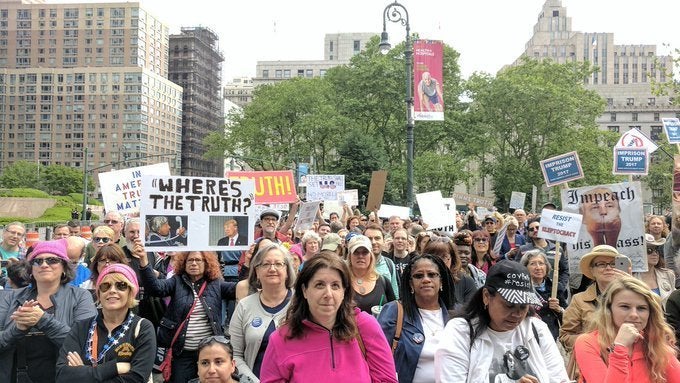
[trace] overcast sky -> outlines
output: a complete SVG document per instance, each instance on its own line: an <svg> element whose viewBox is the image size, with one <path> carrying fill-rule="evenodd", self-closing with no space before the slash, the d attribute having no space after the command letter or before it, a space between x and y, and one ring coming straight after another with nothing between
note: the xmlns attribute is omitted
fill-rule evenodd
<svg viewBox="0 0 680 383"><path fill-rule="evenodd" d="M223 82L242 76L253 77L257 60L323 60L323 43L325 33L358 32L381 32L383 11L389 0L197 0L140 0L141 6L170 26L171 33L179 33L181 27L206 26L219 34L220 48L226 58L223 64ZM411 31L423 38L441 40L461 53L460 64L465 78L477 70L494 74L504 65L512 63L524 50L545 0L428 0L399 0L409 11ZM680 34L675 20L680 13L680 0L648 0L641 2L614 0L561 0L572 20L572 30L584 32L614 32L614 44L657 44L661 53L668 53L670 49L660 46L665 43L674 48L680 48ZM389 23L388 30L393 46L405 38L405 28L395 23Z"/></svg>

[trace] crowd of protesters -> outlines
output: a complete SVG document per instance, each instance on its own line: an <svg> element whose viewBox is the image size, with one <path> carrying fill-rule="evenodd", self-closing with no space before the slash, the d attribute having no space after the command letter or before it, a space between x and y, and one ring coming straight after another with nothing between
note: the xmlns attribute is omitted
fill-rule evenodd
<svg viewBox="0 0 680 383"><path fill-rule="evenodd" d="M111 211L91 227L92 238L83 238L77 221L54 226L51 239L26 247L26 227L18 221L5 225L0 246L2 269L0 299L0 381L5 382L209 382L309 382L319 379L329 382L558 382L680 382L676 335L680 333L680 297L673 265L666 267L664 249L670 231L667 218L659 216L640 217L645 221L648 272L617 269L615 260L626 256L610 245L597 245L581 258L575 270L582 285L572 289L567 251L554 265L556 243L539 236L540 215L520 209L505 213L494 211L480 218L473 206L456 216L456 230L436 231L416 217L381 217L345 207L326 216L321 205L311 230L294 230L299 202L291 205L288 216L267 207L259 214L252 242L238 237L237 221L225 222L221 246L246 245L248 250L148 252L141 234L162 223L148 223Z"/></svg>

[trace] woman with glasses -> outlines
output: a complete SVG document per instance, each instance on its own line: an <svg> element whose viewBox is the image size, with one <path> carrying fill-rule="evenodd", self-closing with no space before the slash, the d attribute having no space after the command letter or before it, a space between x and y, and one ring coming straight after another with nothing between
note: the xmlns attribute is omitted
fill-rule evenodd
<svg viewBox="0 0 680 383"><path fill-rule="evenodd" d="M356 306L363 311L371 314L373 306L381 306L386 303L396 299L392 285L385 276L378 273L375 266L375 257L372 251L372 245L370 240L365 235L356 235L348 242L348 263L352 279L352 285Z"/></svg>
<svg viewBox="0 0 680 383"><path fill-rule="evenodd" d="M31 284L23 288L6 291L0 295L0 382L23 382L31 380L35 382L55 382L56 371L55 367L60 348L71 327L78 321L94 316L96 312L92 297L87 291L68 284L75 274L68 264L66 240L38 242L27 259L31 266L28 271Z"/></svg>
<svg viewBox="0 0 680 383"><path fill-rule="evenodd" d="M234 356L240 374L255 382L259 382L260 372L265 351L267 347L269 337L275 330L285 315L291 297L296 275L285 247L275 244L271 244L260 249L251 260L252 269L249 278L249 284L260 291L240 300L233 313L229 327L229 334L235 351Z"/></svg>
<svg viewBox="0 0 680 383"><path fill-rule="evenodd" d="M347 263L332 254L322 253L305 263L296 281L293 297L284 323L271 335L263 361L260 379L262 383L283 382L312 382L317 381L330 382L397 382L394 363L386 340L377 321L369 314L355 309L352 299L351 276Z"/></svg>
<svg viewBox="0 0 680 383"><path fill-rule="evenodd" d="M541 301L541 306L535 308L539 317L547 324L554 339L556 340L558 336L564 310L567 306L568 292L566 286L562 286L558 285L557 297L552 298L552 268L544 252L538 249L534 249L524 253L520 263L528 269L532 283Z"/></svg>
<svg viewBox="0 0 680 383"><path fill-rule="evenodd" d="M453 288L449 268L445 265L441 258L428 254L414 257L408 264L401 277L400 292L401 302L394 301L387 304L383 307L378 319L386 338L389 343L398 342L393 352L394 360L400 382L434 382L434 353L441 338L440 336L449 317L449 310L454 308L448 302L452 302ZM403 307L401 334L396 335L399 305Z"/></svg>
<svg viewBox="0 0 680 383"><path fill-rule="evenodd" d="M443 236L433 236L425 248L425 254L435 255L441 259L450 271L451 281L453 288L452 300L446 303L456 309L460 308L467 302L477 289L475 282L471 277L461 270L461 263L455 251L453 243L450 238Z"/></svg>
<svg viewBox="0 0 680 383"><path fill-rule="evenodd" d="M477 230L472 233L472 255L471 253L472 264L485 273L488 273L489 268L497 262L497 258L493 251L492 246L490 243L490 234L484 230Z"/></svg>
<svg viewBox="0 0 680 383"><path fill-rule="evenodd" d="M665 305L669 296L675 289L675 273L671 270L666 268L664 260L662 256L662 247L666 241L665 237L658 240L651 234L645 234L646 244L648 272L637 272L632 275L644 282L655 293L660 297L663 305Z"/></svg>
<svg viewBox="0 0 680 383"><path fill-rule="evenodd" d="M223 336L212 336L202 340L199 344L198 349L198 378L190 380L189 383L235 383L239 381L239 376L236 367L236 362L233 357L233 350L231 342Z"/></svg>
<svg viewBox="0 0 680 383"><path fill-rule="evenodd" d="M104 268L97 279L97 299L101 307L95 316L78 322L72 327L61 348L57 365L57 382L71 383L76 382L130 381L147 382L151 376L156 349L156 341L154 327L150 321L134 314L131 310L139 303L134 299L140 288L135 273L128 265L112 264Z"/></svg>
<svg viewBox="0 0 680 383"><path fill-rule="evenodd" d="M107 244L113 241L114 235L115 237L115 232L111 228L107 226L99 226L94 229L92 236L92 244L95 250L95 252L100 249Z"/></svg>
<svg viewBox="0 0 680 383"><path fill-rule="evenodd" d="M567 353L571 353L577 337L585 331L588 323L598 305L598 299L611 282L627 274L622 271L616 269L615 257L622 256L614 247L606 245L597 245L591 252L584 255L579 262L579 268L582 275L594 281L585 291L573 295L569 304L563 313L563 319L559 339ZM578 381L579 373L572 354L569 361L568 369L570 378Z"/></svg>
<svg viewBox="0 0 680 383"><path fill-rule="evenodd" d="M517 232L519 225L518 221L515 217L509 216L505 221L506 230L505 235L502 239L502 244L500 250L500 255L501 259L506 259L506 254L512 250L517 251L521 246L525 244L525 237Z"/></svg>
<svg viewBox="0 0 680 383"><path fill-rule="evenodd" d="M592 383L615 382L680 382L680 364L677 358L677 351L673 331L664 319L664 312L657 295L651 292L647 285L635 278L625 276L611 283L605 291L593 316L590 328L591 332L579 336L574 347L575 357L585 382Z"/></svg>
<svg viewBox="0 0 680 383"><path fill-rule="evenodd" d="M222 280L222 274L216 253L212 251L193 251L189 252L178 252L173 256L174 274L170 279L156 279L145 252L135 253L140 258L140 269L145 292L158 297L171 297L164 316L161 320L157 333L157 342L160 347L171 348L173 353L170 382L184 383L197 377L198 342L203 338L214 335L223 335L222 321L221 316L223 300L235 300L235 282L226 282Z"/></svg>
<svg viewBox="0 0 680 383"><path fill-rule="evenodd" d="M90 269L90 278L81 284L80 287L89 290L92 294L94 299L96 297L95 290L96 282L100 272L108 265L113 264L128 264L128 260L123 251L119 246L114 243L107 243L99 247L89 267Z"/></svg>

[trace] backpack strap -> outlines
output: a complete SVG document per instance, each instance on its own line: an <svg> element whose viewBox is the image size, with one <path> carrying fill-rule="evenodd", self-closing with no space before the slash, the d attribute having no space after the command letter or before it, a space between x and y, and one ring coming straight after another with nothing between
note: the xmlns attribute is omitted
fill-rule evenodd
<svg viewBox="0 0 680 383"><path fill-rule="evenodd" d="M403 307L401 302L397 300L397 316L396 329L394 337L392 341L391 349L393 354L394 354L401 336L403 325Z"/></svg>
<svg viewBox="0 0 680 383"><path fill-rule="evenodd" d="M532 320L531 324L532 328L532 330L537 341L537 343L540 347L540 337L537 329L535 325Z"/></svg>

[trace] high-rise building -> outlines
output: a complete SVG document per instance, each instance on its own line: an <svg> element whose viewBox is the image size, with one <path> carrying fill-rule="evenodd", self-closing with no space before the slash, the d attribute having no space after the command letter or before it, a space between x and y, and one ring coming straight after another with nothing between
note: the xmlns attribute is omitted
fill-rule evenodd
<svg viewBox="0 0 680 383"><path fill-rule="evenodd" d="M653 94L652 86L653 82L662 83L673 80L667 75L672 69L672 56L657 54L657 45L629 44L619 45L614 43L614 33L593 33L572 31L571 20L560 0L546 0L541 10L532 36L526 44L523 56L539 59L550 59L559 63L588 61L599 68L589 78L585 79L586 87L597 92L606 100L606 111L596 120L601 129L619 133L623 133L633 128L639 129L654 141L661 139L663 129L662 118L669 117L680 117L680 109L669 96ZM659 191L645 190L645 208L647 212L662 213L652 199ZM514 63L520 63L521 58Z"/></svg>
<svg viewBox="0 0 680 383"><path fill-rule="evenodd" d="M182 142L182 152L181 161L182 175L191 176L214 177L223 175L222 159L204 159L205 151L203 141L209 133L222 130L224 126L224 117L221 90L221 71L224 58L219 50L217 34L206 27L195 27L193 28L182 28L180 34L170 36L169 52L169 79L183 87Z"/></svg>
<svg viewBox="0 0 680 383"><path fill-rule="evenodd" d="M46 165L58 164L82 169L86 162L96 181L96 172L168 161L173 173L178 173L182 138L182 88L168 80L168 27L135 2L52 4L37 0L0 0L0 170L21 159Z"/></svg>
<svg viewBox="0 0 680 383"><path fill-rule="evenodd" d="M254 87L252 78L247 77L242 77L238 78L234 78L230 83L225 84L224 89L224 99L242 108L244 106L252 101Z"/></svg>

